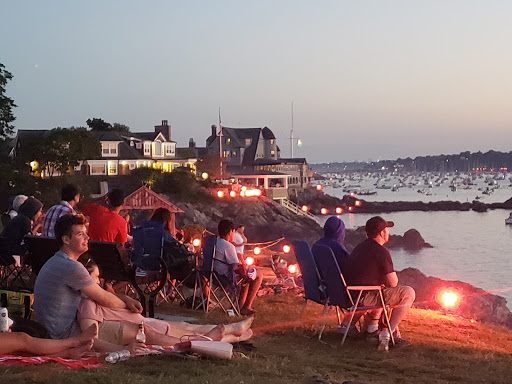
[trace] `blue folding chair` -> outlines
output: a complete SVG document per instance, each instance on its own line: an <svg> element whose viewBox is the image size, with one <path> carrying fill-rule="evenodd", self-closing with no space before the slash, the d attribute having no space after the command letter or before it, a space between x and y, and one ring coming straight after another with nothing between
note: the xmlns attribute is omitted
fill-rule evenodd
<svg viewBox="0 0 512 384"><path fill-rule="evenodd" d="M141 304L146 315L146 306L145 293L136 282L136 276L146 276L153 281L146 285L149 293L149 316L154 318L154 307L155 299L164 286L167 280L167 268L165 263L162 258L164 235L164 227L162 222L150 221L144 221L141 227L132 230L134 247L131 260L132 266L131 277L135 290L139 293ZM157 284L155 286L155 279Z"/></svg>
<svg viewBox="0 0 512 384"><path fill-rule="evenodd" d="M322 316L324 312L327 304L327 296L325 292L325 286L321 283L320 275L314 260L309 244L303 240L293 240L292 243L293 250L301 272L304 289L304 301L295 329L299 323L308 301L312 301L319 304L324 306L322 313ZM316 327L315 328L315 334L316 332Z"/></svg>
<svg viewBox="0 0 512 384"><path fill-rule="evenodd" d="M325 328L328 316L333 306L342 310L350 313L349 321L346 325L341 344L343 345L347 336L348 332L356 311L365 311L374 310L382 308L388 329L391 329L389 319L387 307L384 301L381 286L348 286L346 283L332 250L327 246L315 244L312 250L314 258L327 289L329 310L325 317L319 336L320 339ZM359 305L363 292L378 291L380 299L381 305L371 306L361 306ZM354 303L351 292L357 292L357 298ZM391 339L394 346L394 339L392 334Z"/></svg>

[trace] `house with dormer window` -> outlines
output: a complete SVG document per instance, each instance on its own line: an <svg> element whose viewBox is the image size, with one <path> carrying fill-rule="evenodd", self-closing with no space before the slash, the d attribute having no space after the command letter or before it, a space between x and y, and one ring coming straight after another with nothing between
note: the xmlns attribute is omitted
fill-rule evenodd
<svg viewBox="0 0 512 384"><path fill-rule="evenodd" d="M160 169L164 172L169 172L178 167L187 167L195 172L196 157L176 156L176 142L171 140L171 127L165 119L161 125L154 126L154 132L135 132L99 131L95 130L91 131L97 136L101 146L100 156L82 161L74 170L92 175L124 175L137 168L144 167L149 167ZM16 148L22 148L22 142L32 135L40 135L49 130L19 130L15 140Z"/></svg>

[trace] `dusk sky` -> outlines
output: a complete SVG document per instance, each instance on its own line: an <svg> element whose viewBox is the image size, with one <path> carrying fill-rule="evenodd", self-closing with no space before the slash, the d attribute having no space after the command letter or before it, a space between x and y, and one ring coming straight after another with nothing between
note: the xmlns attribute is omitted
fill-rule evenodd
<svg viewBox="0 0 512 384"><path fill-rule="evenodd" d="M57 0L9 1L0 2L0 61L15 77L7 86L7 95L17 103L15 127L21 129L50 129L55 127L84 126L88 118L96 117L128 125L132 131L148 131L165 119L173 126L172 137L182 148L192 136L199 146L204 146L212 124L218 124L218 107L222 108L222 124L231 127L270 127L275 134L283 157L290 157L291 103L294 107L294 136L303 140L303 146L294 150L295 157L306 157L310 163L355 160L362 161L432 154L450 154L465 151L512 150L512 0L298 1L153 1L105 0L71 1Z"/></svg>

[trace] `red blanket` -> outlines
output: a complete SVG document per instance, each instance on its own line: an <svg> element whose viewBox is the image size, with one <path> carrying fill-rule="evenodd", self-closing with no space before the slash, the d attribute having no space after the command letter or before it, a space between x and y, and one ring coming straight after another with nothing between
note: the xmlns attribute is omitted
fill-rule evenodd
<svg viewBox="0 0 512 384"><path fill-rule="evenodd" d="M85 356L80 359L69 359L57 357L44 357L46 356L33 357L9 355L0 355L0 365L36 365L51 361L57 362L62 364L68 368L73 369L82 369L99 368L103 366L99 361L97 356Z"/></svg>

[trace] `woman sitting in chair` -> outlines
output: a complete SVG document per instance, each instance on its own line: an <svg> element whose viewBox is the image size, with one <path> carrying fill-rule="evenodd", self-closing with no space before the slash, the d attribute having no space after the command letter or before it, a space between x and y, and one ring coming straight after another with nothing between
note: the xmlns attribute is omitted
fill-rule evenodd
<svg viewBox="0 0 512 384"><path fill-rule="evenodd" d="M135 341L139 323L144 323L147 344L171 346L179 342L183 336L205 336L216 341L235 342L248 340L253 334L250 327L254 318L249 318L236 323L216 325L209 324L205 325L197 325L184 322L171 322L150 318L145 318L141 314L132 312L126 309L111 309L103 306L87 298L83 297L78 309L77 318L81 329L86 329L92 325L103 322L98 337L94 344L94 349L99 352L109 352L127 348L133 353L140 352L144 345ZM99 267L90 259L85 265L94 280L99 284Z"/></svg>

